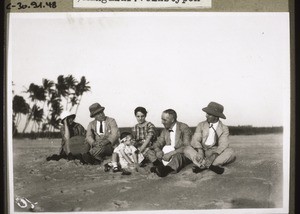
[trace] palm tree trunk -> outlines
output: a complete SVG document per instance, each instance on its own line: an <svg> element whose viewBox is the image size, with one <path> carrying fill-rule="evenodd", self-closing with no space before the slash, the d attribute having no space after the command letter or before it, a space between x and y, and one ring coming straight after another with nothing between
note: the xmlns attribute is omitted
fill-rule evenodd
<svg viewBox="0 0 300 214"><path fill-rule="evenodd" d="M82 95L81 95L79 99L78 103L76 107L75 115L77 115L77 113L80 103L81 103Z"/></svg>
<svg viewBox="0 0 300 214"><path fill-rule="evenodd" d="M31 128L31 131L32 133L34 128L35 122L34 120Z"/></svg>
<svg viewBox="0 0 300 214"><path fill-rule="evenodd" d="M24 134L25 132L25 131L27 128L29 124L31 116L31 113L29 113L26 119L26 121L23 131Z"/></svg>
<svg viewBox="0 0 300 214"><path fill-rule="evenodd" d="M18 113L16 119L15 124L17 128L20 122L21 113Z"/></svg>
<svg viewBox="0 0 300 214"><path fill-rule="evenodd" d="M68 110L68 102L69 104L68 98L64 98L66 99L66 105L65 110Z"/></svg>

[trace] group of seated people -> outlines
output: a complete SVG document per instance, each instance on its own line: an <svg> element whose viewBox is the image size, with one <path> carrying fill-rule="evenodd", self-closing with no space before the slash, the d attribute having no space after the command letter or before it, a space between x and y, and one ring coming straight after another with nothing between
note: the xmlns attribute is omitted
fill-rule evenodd
<svg viewBox="0 0 300 214"><path fill-rule="evenodd" d="M225 115L223 114L224 108L221 104L214 102L210 102L206 107L202 109L206 114L206 120L198 124L193 134L187 124L177 121L177 113L172 109L168 109L162 112L161 119L164 127L158 136L157 130L153 123L146 121L147 113L145 107L138 107L133 111L138 123L133 127L131 132L124 132L120 134L119 129L116 122L113 118L106 116L104 112L105 108L98 103L94 103L89 107L90 115L94 120L90 122L86 131L83 126L78 123L74 122L76 115L69 112L63 112L61 116L61 123L62 145L59 154L47 157L47 161L64 158L70 160L79 159L82 164L101 164L106 156L111 156L111 162L105 164L105 171L111 170L114 172L122 171L122 174L132 174L126 169L133 169L137 170L149 163L153 163L149 171L155 173L160 177L164 177L171 173L177 173L188 164L193 163L192 169L195 174L207 169L221 175L224 171L223 165L233 162L235 159L234 151L229 146L229 132L228 127L221 122L219 118L226 119ZM80 151L72 152L72 142L75 139L81 141Z"/></svg>

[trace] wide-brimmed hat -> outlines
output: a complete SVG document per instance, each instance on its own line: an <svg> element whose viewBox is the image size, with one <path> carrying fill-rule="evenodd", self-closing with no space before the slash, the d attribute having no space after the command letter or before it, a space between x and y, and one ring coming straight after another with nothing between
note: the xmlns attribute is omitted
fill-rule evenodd
<svg viewBox="0 0 300 214"><path fill-rule="evenodd" d="M218 117L225 119L226 119L225 115L223 114L224 108L221 104L214 102L210 102L207 107L203 108L202 110L207 113L212 115Z"/></svg>
<svg viewBox="0 0 300 214"><path fill-rule="evenodd" d="M101 112L106 108L102 106L98 103L96 103L92 104L89 108L90 113L90 117L94 117L97 113Z"/></svg>
<svg viewBox="0 0 300 214"><path fill-rule="evenodd" d="M70 113L72 112L67 111L63 111L60 116L61 122L62 124L64 120L65 119L69 117L73 117L74 120L76 116L77 115Z"/></svg>

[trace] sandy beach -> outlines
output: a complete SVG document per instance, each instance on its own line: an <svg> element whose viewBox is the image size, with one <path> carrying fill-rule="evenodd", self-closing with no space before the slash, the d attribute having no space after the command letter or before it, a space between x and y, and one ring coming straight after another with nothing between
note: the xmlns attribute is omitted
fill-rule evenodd
<svg viewBox="0 0 300 214"><path fill-rule="evenodd" d="M35 140L25 139L13 139L13 169L14 197L24 197L33 203L38 203L30 210L30 206L22 208L15 202L15 211L39 211L53 212L74 211L122 211L145 210L192 210L248 208L282 208L282 167L283 163L282 156L282 134L271 134L267 135L235 136L230 136L230 145L236 152L237 160L231 164L226 166L224 175L218 175L211 171L207 170L197 174L192 173L191 164L176 174L171 174L163 179L154 174L149 172L150 165L146 166L143 172L134 172L130 175L121 175L121 173L105 172L103 165L83 165L77 160L46 161L46 157L59 151L60 145L60 139L39 139ZM103 162L109 162L109 158Z"/></svg>

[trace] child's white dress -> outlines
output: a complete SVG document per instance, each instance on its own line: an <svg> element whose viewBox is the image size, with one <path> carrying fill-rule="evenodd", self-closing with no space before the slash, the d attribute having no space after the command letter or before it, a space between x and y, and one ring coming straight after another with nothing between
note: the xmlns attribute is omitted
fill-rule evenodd
<svg viewBox="0 0 300 214"><path fill-rule="evenodd" d="M119 157L119 163L121 166L121 168L128 168L128 164L129 164L123 156L122 157L121 151L123 150L124 152L129 158L132 162L134 162L133 158L133 154L137 149L132 145L128 145L130 146L123 144L125 143L121 143L114 149L114 153L117 153ZM138 163L140 163L144 160L144 156L140 153L138 153Z"/></svg>

